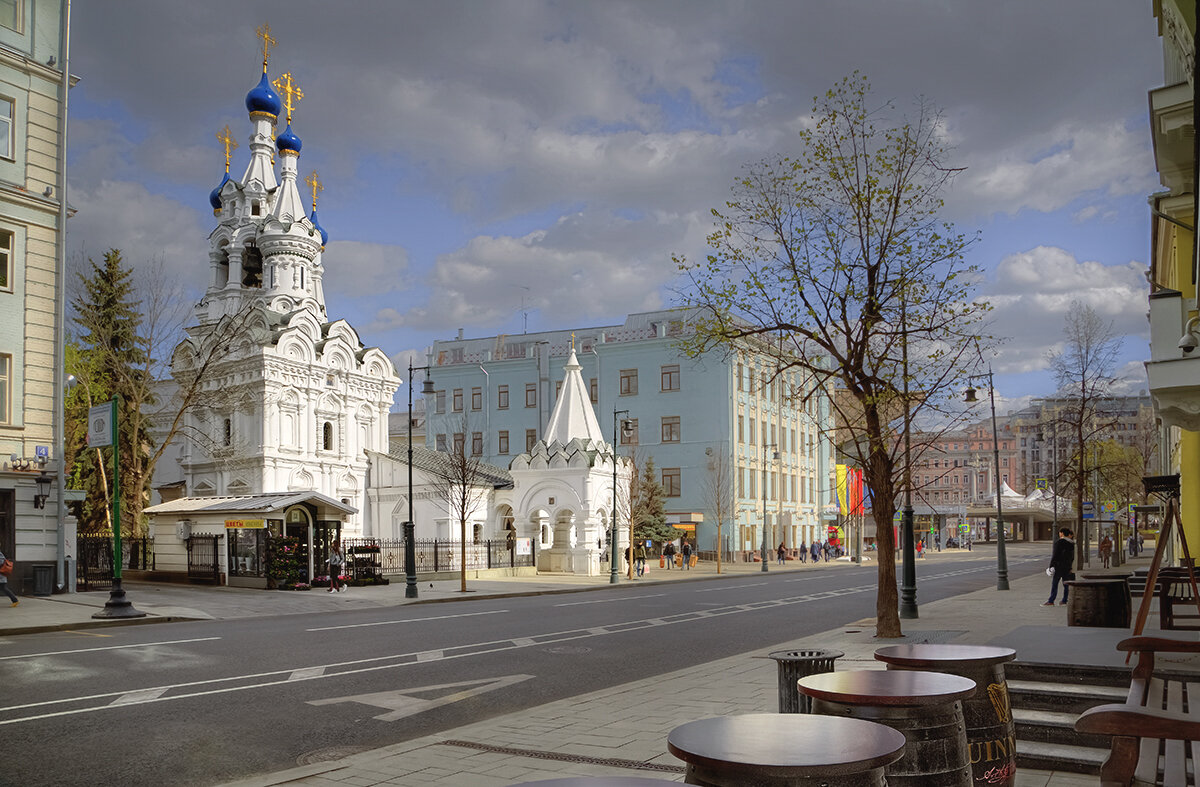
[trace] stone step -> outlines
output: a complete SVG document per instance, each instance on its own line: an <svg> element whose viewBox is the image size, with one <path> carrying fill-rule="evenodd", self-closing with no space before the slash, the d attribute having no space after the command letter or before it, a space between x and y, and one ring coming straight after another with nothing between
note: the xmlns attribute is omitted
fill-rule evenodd
<svg viewBox="0 0 1200 787"><path fill-rule="evenodd" d="M1081 685L1065 683L1055 684L1037 681L1007 680L1011 704L1014 709L1020 709L1057 712L1077 715L1090 708L1102 704L1125 701L1128 691L1128 684L1123 688L1116 686Z"/></svg>
<svg viewBox="0 0 1200 787"><path fill-rule="evenodd" d="M1005 666L1006 678L1010 680L1037 681L1053 684L1068 684L1128 687L1130 679L1130 669L1122 667L1078 666L1069 666L1058 664L1046 664L1034 662L1013 661Z"/></svg>
<svg viewBox="0 0 1200 787"><path fill-rule="evenodd" d="M1074 724L1080 714L1067 712L1013 708L1012 713L1016 729L1016 736L1018 740L1059 745L1079 746L1100 749L1107 751L1110 746L1110 738L1106 735L1084 734L1075 731Z"/></svg>
<svg viewBox="0 0 1200 787"><path fill-rule="evenodd" d="M1026 768L1053 771L1098 775L1100 767L1108 755L1109 750L1059 744L1051 744L1017 739L1017 769Z"/></svg>

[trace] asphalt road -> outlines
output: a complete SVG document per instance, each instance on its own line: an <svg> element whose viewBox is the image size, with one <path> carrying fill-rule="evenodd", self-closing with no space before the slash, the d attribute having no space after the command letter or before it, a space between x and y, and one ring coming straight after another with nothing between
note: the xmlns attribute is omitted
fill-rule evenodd
<svg viewBox="0 0 1200 787"><path fill-rule="evenodd" d="M876 568L835 565L822 570L772 573L689 583L607 588L603 591L314 614L29 635L11 639L0 652L0 685L5 703L0 712L0 783L28 785L202 785L219 783L426 735L496 715L778 644L874 615ZM919 603L995 584L994 551L918 563ZM1010 574L1015 577L1043 570L1044 550L1025 553L1010 550Z"/></svg>

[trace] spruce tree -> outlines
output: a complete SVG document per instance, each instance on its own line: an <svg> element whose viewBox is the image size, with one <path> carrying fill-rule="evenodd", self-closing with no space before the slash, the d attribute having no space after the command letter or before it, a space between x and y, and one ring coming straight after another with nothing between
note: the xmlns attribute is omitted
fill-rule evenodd
<svg viewBox="0 0 1200 787"><path fill-rule="evenodd" d="M649 539L659 542L673 540L679 537L680 531L666 524L665 509L665 493L657 476L653 459L648 459L634 490L633 506L634 538L638 541Z"/></svg>

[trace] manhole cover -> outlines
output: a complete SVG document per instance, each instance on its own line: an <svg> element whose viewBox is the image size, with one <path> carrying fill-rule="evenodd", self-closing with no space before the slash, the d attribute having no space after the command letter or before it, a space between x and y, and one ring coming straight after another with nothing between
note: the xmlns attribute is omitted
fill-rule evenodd
<svg viewBox="0 0 1200 787"><path fill-rule="evenodd" d="M370 750L370 747L362 746L334 746L319 749L300 755L297 759L297 765L306 765L337 760Z"/></svg>
<svg viewBox="0 0 1200 787"><path fill-rule="evenodd" d="M591 651L591 648L580 646L558 646L554 647L546 648L546 652L561 655L575 655L587 653Z"/></svg>

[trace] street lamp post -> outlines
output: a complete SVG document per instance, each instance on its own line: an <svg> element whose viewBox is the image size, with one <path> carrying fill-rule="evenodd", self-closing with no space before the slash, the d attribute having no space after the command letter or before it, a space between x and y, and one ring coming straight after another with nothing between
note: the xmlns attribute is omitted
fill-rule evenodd
<svg viewBox="0 0 1200 787"><path fill-rule="evenodd" d="M911 443L907 332L906 301L902 294L901 302L903 397L904 410L903 433L905 457L905 495L901 526L902 550L902 573L898 614L901 619L917 619L919 614L916 596L915 547L914 526L914 511L912 506Z"/></svg>
<svg viewBox="0 0 1200 787"><path fill-rule="evenodd" d="M610 551L611 561L610 584L619 584L618 541L617 511L618 461L618 415L629 415L629 410L618 410L614 408L613 417L613 489L612 510L610 518ZM621 433L626 435L630 430L629 420L624 418L621 422ZM633 554L633 546L631 538L630 547L630 563L632 566ZM631 510L630 514L632 527L632 500L630 500Z"/></svg>
<svg viewBox="0 0 1200 787"><path fill-rule="evenodd" d="M989 396L993 434L993 448L995 471L997 515L997 590L1009 590L1008 570L1005 543L1005 533L1002 512L1001 475L998 442L999 437L995 410L993 372L989 364L987 373L969 376L968 381L987 378L989 386ZM977 401L975 388L968 387L965 400L969 403Z"/></svg>
<svg viewBox="0 0 1200 787"><path fill-rule="evenodd" d="M767 491L767 449L773 449L773 459L779 460L779 453L776 444L764 442L762 459L763 469L762 473L763 513L763 531L761 543L761 572L768 572L769 554L767 518Z"/></svg>
<svg viewBox="0 0 1200 787"><path fill-rule="evenodd" d="M405 598L418 598L418 592L416 580L415 537L415 528L413 504L413 443L412 439L413 377L414 370L425 372L422 391L423 395L433 394L433 383L429 376L430 366L413 367L410 359L408 369L408 425L407 429L408 439L407 460L408 471L408 519L403 525L405 544L405 577L406 581Z"/></svg>

